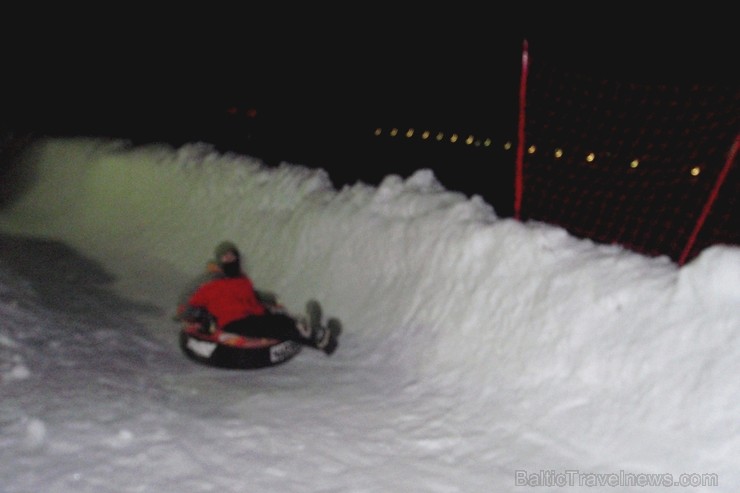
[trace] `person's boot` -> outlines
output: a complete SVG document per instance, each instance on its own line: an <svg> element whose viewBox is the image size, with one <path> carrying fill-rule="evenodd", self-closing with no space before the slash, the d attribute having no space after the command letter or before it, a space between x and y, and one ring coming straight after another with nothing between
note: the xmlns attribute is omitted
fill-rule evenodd
<svg viewBox="0 0 740 493"><path fill-rule="evenodd" d="M327 322L327 327L331 332L336 339L341 335L342 329L341 321L337 318L330 318Z"/></svg>
<svg viewBox="0 0 740 493"><path fill-rule="evenodd" d="M332 318L327 321L327 327L322 327L315 333L316 337L316 347L324 351L327 355L331 355L338 348L338 338L342 330L341 322L336 318Z"/></svg>
<svg viewBox="0 0 740 493"><path fill-rule="evenodd" d="M321 306L318 301L312 299L307 302L306 307L307 320L309 327L314 334L317 331L322 328L322 310Z"/></svg>

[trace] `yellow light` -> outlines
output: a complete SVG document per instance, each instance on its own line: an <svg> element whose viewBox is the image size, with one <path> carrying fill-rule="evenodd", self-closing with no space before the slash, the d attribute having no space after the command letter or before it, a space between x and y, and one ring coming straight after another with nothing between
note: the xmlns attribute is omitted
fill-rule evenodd
<svg viewBox="0 0 740 493"><path fill-rule="evenodd" d="M588 162L592 162L594 161L596 156L595 155L594 153L589 153L586 157L586 161Z"/></svg>
<svg viewBox="0 0 740 493"><path fill-rule="evenodd" d="M422 134L422 139L424 140L428 140L430 136L430 132L428 131L424 131Z"/></svg>
<svg viewBox="0 0 740 493"><path fill-rule="evenodd" d="M633 159L630 163L630 167L634 169L636 169L639 165L639 160L637 159Z"/></svg>
<svg viewBox="0 0 740 493"><path fill-rule="evenodd" d="M486 138L483 142L484 147L490 147L492 144L492 142L490 138Z"/></svg>
<svg viewBox="0 0 740 493"><path fill-rule="evenodd" d="M452 134L452 136L450 138L450 142L455 143L457 142L459 137L458 136L457 134Z"/></svg>
<svg viewBox="0 0 740 493"><path fill-rule="evenodd" d="M466 141L465 141L467 145L469 145L473 144L475 140L473 136L471 135L467 137Z"/></svg>
<svg viewBox="0 0 740 493"><path fill-rule="evenodd" d="M411 128L407 130L406 135L407 138L411 138L414 134L414 130L415 129Z"/></svg>
<svg viewBox="0 0 740 493"><path fill-rule="evenodd" d="M396 128L392 128L390 132L390 135L394 137L397 136L398 132L398 129Z"/></svg>
<svg viewBox="0 0 740 493"><path fill-rule="evenodd" d="M555 157L559 159L560 158L562 158L563 154L563 150L561 149L556 149L554 152Z"/></svg>
<svg viewBox="0 0 740 493"><path fill-rule="evenodd" d="M375 137L376 136L380 136L382 133L382 129L380 128L376 128L374 132Z"/></svg>
<svg viewBox="0 0 740 493"><path fill-rule="evenodd" d="M534 154L536 151L536 146L532 145L528 148L527 152L530 154Z"/></svg>
<svg viewBox="0 0 740 493"><path fill-rule="evenodd" d="M435 138L436 138L437 141L439 141L443 140L444 136L445 135L441 132L438 132Z"/></svg>
<svg viewBox="0 0 740 493"><path fill-rule="evenodd" d="M504 145L504 149L506 150L510 150L512 148L513 144L511 142L507 141Z"/></svg>
<svg viewBox="0 0 740 493"><path fill-rule="evenodd" d="M698 166L693 166L695 167L691 168L690 172L692 176L698 176L701 172L701 168Z"/></svg>

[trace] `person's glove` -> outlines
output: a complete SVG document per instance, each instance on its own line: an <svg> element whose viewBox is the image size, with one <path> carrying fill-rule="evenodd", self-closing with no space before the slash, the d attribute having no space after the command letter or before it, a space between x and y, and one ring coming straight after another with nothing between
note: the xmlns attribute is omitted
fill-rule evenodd
<svg viewBox="0 0 740 493"><path fill-rule="evenodd" d="M208 334L213 333L216 327L215 318L208 310L202 307L188 306L185 310L183 319L190 324L197 325L199 332Z"/></svg>
<svg viewBox="0 0 740 493"><path fill-rule="evenodd" d="M278 299L276 294L271 292L255 290L255 293L259 302L267 307L276 306L279 304Z"/></svg>

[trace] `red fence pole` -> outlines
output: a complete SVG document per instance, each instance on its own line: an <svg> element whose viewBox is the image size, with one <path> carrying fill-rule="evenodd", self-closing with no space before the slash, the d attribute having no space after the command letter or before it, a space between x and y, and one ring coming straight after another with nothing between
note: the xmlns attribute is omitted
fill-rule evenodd
<svg viewBox="0 0 740 493"><path fill-rule="evenodd" d="M519 105L517 145L516 156L515 191L514 216L516 220L521 220L521 209L523 189L523 160L525 144L525 127L526 91L528 72L528 43L525 39L523 43L522 62L522 69L520 81L519 96Z"/></svg>
<svg viewBox="0 0 740 493"><path fill-rule="evenodd" d="M679 259L679 266L684 265L699 233L704 224L709 213L719 193L719 191L726 178L738 152L740 145L740 134L738 134L735 139L731 147L724 165L712 189L704 206L701 214L697 221L686 245Z"/></svg>

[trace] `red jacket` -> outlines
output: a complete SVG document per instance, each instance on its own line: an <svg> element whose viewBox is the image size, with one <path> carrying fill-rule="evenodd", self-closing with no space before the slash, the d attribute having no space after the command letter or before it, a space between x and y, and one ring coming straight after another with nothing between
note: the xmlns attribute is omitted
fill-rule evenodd
<svg viewBox="0 0 740 493"><path fill-rule="evenodd" d="M216 318L217 327L221 328L233 321L253 315L262 315L266 313L264 306L260 303L256 295L252 281L245 276L231 278L225 277L212 280L200 286L189 299L188 304L195 307L203 307Z"/></svg>

